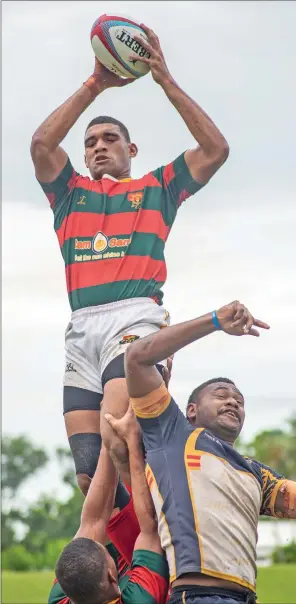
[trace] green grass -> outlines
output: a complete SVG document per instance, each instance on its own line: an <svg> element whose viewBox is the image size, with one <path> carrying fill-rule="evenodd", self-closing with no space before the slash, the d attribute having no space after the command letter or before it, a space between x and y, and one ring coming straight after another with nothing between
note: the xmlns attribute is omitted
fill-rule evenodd
<svg viewBox="0 0 296 604"><path fill-rule="evenodd" d="M289 564L291 565L276 565L262 568L258 568L257 593L259 602L263 604L296 604L296 565Z"/></svg>
<svg viewBox="0 0 296 604"><path fill-rule="evenodd" d="M20 572L14 572L2 571L2 604L46 604L54 577L54 572L30 572L26 573Z"/></svg>
<svg viewBox="0 0 296 604"><path fill-rule="evenodd" d="M2 574L2 604L46 604L53 579L53 572L19 573L8 572L4 571ZM258 597L260 604L296 604L296 565L277 565L258 569Z"/></svg>

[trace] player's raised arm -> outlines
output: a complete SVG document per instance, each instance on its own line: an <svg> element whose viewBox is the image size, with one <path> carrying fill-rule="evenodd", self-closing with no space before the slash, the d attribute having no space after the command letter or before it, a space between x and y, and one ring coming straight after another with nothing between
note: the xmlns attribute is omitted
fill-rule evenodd
<svg viewBox="0 0 296 604"><path fill-rule="evenodd" d="M150 54L151 58L137 57L137 59L146 63L150 66L153 79L161 86L168 98L180 114L198 145L196 149L186 151L185 156L185 160L193 179L197 181L200 185L206 184L215 173L223 164L226 160L229 154L229 147L227 142L224 137L209 117L196 102L187 95L177 84L171 75L167 67L158 38L152 30L141 24L142 29L146 32L149 41L149 45L141 38L135 37Z"/></svg>
<svg viewBox="0 0 296 604"><path fill-rule="evenodd" d="M82 510L80 527L75 538L79 538L83 537L91 539L97 542L103 542L105 539L107 526L113 509L116 489L118 481L118 476L113 463L106 448L102 446L97 468L88 491Z"/></svg>
<svg viewBox="0 0 296 604"><path fill-rule="evenodd" d="M262 500L260 514L274 517L290 519L296 519L296 482L288 479L274 471L269 467L259 462L262 478Z"/></svg>
<svg viewBox="0 0 296 604"><path fill-rule="evenodd" d="M67 155L64 150L60 147L60 144L66 136L79 117L101 92L110 87L122 86L135 80L129 79L123 79L110 72L95 58L95 68L93 73L74 94L59 107L41 124L33 135L31 145L31 154L35 169L36 176L39 181L47 183L53 182L58 176L65 166L67 162Z"/></svg>
<svg viewBox="0 0 296 604"><path fill-rule="evenodd" d="M129 453L131 484L134 507L140 528L140 533L135 545L135 549L144 549L157 552L162 554L162 550L158 533L158 527L155 510L154 506L145 475L145 465L142 442L142 434L134 412L130 404L129 409L121 419L117 419L107 413L105 417L109 424L119 437L125 441L128 447Z"/></svg>
<svg viewBox="0 0 296 604"><path fill-rule="evenodd" d="M236 301L217 310L198 318L163 329L154 334L138 340L130 345L125 354L125 373L130 397L139 399L143 396L143 405L145 400L145 396L162 385L163 381L158 371L154 366L161 361L171 356L187 345L216 331L222 330L230 335L240 336L245 335L260 336L256 327L268 329L268 325L254 318L245 306Z"/></svg>

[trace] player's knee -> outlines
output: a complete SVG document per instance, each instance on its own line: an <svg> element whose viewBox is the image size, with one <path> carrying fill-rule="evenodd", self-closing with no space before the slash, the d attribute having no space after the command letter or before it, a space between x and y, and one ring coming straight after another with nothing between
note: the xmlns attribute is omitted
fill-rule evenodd
<svg viewBox="0 0 296 604"><path fill-rule="evenodd" d="M79 488L84 496L86 497L87 493L88 493L89 487L91 483L91 478L86 474L77 474L77 483Z"/></svg>
<svg viewBox="0 0 296 604"><path fill-rule="evenodd" d="M87 488L88 489L91 479L95 473L101 448L102 439L100 434L96 433L78 433L80 434L75 434L69 437L69 443L73 457L77 476L78 484L83 493L84 491L80 485L82 483L86 484L86 479L78 479L79 476L86 476L89 480Z"/></svg>

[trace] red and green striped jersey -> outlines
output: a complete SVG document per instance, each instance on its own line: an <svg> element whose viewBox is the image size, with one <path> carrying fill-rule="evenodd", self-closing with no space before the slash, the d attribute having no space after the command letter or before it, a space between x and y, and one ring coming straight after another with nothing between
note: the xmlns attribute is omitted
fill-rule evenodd
<svg viewBox="0 0 296 604"><path fill-rule="evenodd" d="M169 583L168 565L164 556L145 550L135 550L133 557L131 567L119 581L119 586L122 594L116 599L109 604L164 604L167 598ZM70 599L66 596L58 582L55 580L48 599L48 604L71 604Z"/></svg>
<svg viewBox="0 0 296 604"><path fill-rule="evenodd" d="M161 305L163 295L161 289L166 280L167 273L164 255L164 246L176 216L177 210L184 200L203 187L193 179L185 161L183 152L174 162L155 170L138 179L128 179L118 181L107 175L98 181L79 175L73 168L69 158L66 165L53 183L40 183L49 201L54 214L54 227L57 235L65 265L68 295L72 310L114 302L125 299L139 297L152 297Z"/></svg>

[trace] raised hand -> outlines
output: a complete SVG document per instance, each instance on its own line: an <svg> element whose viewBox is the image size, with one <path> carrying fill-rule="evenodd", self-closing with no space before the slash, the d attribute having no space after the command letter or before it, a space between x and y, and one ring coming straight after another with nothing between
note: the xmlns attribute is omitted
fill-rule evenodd
<svg viewBox="0 0 296 604"><path fill-rule="evenodd" d="M149 65L153 79L160 85L165 81L172 77L170 73L166 64L162 50L157 36L153 31L143 24L141 24L141 27L146 34L148 39L148 43L140 36L134 35L135 40L139 42L143 48L145 48L150 53L150 58L145 57L141 57L137 55L131 55L130 59L137 59L137 61L141 61Z"/></svg>
<svg viewBox="0 0 296 604"><path fill-rule="evenodd" d="M130 439L135 439L133 438L141 439L141 430L136 418L134 411L131 405L130 405L125 415L120 419L115 419L112 415L107 413L104 417L113 430L117 435L121 439L128 443Z"/></svg>
<svg viewBox="0 0 296 604"><path fill-rule="evenodd" d="M91 77L88 79L92 81L92 86L95 90L97 87L98 93L108 88L115 87L122 87L135 81L135 78L123 78L110 71L95 57L95 64L94 71Z"/></svg>
<svg viewBox="0 0 296 604"><path fill-rule="evenodd" d="M249 335L259 337L260 333L255 327L263 329L270 329L269 325L253 317L249 310L242 304L238 300L231 303L220 308L216 313L217 318L222 330L228 334L238 336Z"/></svg>

